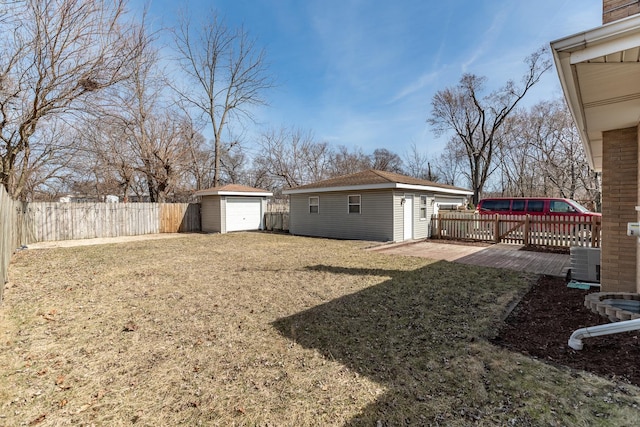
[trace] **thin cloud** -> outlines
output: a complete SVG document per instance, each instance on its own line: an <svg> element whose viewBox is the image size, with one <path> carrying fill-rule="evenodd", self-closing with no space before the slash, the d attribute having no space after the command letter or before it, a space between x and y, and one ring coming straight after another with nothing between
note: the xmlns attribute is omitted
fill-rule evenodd
<svg viewBox="0 0 640 427"><path fill-rule="evenodd" d="M254 130L246 129L249 136L260 132L260 127L286 125L307 129L335 144L361 147L366 150L386 146L400 153L412 142L438 147L425 122L434 93L458 82L461 73L470 71L487 77L490 83L500 85L509 79L518 79L522 72L522 59L536 48L558 38L598 26L601 21L601 0L539 0L535 2L515 2L511 0L477 0L472 2L408 0L393 2L378 0L306 0L259 1L215 0L215 7L226 16L229 26L243 25L266 48L271 70L281 86L268 93L270 107L261 109ZM175 4L164 0L154 0L150 4L151 17L169 25L175 18ZM527 98L550 99L558 95L556 76L549 73L549 82L541 82L537 95ZM210 8L210 1L190 0L190 9L195 10ZM147 0L131 0L136 10L143 10Z"/></svg>
<svg viewBox="0 0 640 427"><path fill-rule="evenodd" d="M500 12L496 14L490 26L484 34L478 46L474 48L471 57L462 63L461 68L463 73L466 73L473 63L474 63L480 58L484 56L489 51L495 48L496 43L508 18L509 14L508 10L505 8L500 10Z"/></svg>
<svg viewBox="0 0 640 427"><path fill-rule="evenodd" d="M395 103L419 92L422 92L426 88L433 84L436 81L439 74L436 70L432 72L426 73L421 75L413 82L403 88L391 99L390 103Z"/></svg>

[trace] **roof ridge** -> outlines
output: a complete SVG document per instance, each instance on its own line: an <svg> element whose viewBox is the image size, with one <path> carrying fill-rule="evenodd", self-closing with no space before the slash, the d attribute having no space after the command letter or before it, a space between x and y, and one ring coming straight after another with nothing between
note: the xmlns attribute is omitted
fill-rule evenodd
<svg viewBox="0 0 640 427"><path fill-rule="evenodd" d="M225 191L231 192L254 193L271 193L271 191L260 188L248 186L241 184L229 183L231 184L220 185L208 188L195 191L196 195L198 193L208 192L206 193Z"/></svg>

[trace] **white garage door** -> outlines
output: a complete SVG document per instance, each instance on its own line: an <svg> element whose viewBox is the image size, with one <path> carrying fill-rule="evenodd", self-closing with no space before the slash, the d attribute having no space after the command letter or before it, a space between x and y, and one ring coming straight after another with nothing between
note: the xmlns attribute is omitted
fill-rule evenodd
<svg viewBox="0 0 640 427"><path fill-rule="evenodd" d="M259 230L261 223L261 198L239 197L237 198L227 198L226 203L226 232L246 230Z"/></svg>

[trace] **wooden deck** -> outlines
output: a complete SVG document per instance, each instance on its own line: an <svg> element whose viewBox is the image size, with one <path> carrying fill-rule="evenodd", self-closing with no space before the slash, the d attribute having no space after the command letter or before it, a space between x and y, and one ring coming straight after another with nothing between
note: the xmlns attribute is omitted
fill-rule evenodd
<svg viewBox="0 0 640 427"><path fill-rule="evenodd" d="M421 241L421 242L384 246L372 248L378 252L401 255L421 257L489 267L509 269L553 276L564 277L570 265L570 258L569 254L544 253L520 250L523 246L507 244L499 244L484 246L473 246L455 243L438 243L430 241Z"/></svg>

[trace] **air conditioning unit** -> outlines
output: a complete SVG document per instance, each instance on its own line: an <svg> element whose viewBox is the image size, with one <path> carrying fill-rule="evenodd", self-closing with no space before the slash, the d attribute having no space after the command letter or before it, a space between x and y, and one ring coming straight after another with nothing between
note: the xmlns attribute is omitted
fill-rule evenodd
<svg viewBox="0 0 640 427"><path fill-rule="evenodd" d="M601 253L600 248L580 247L570 247L570 261L571 269L570 276L572 280L597 283L600 283L600 275Z"/></svg>

